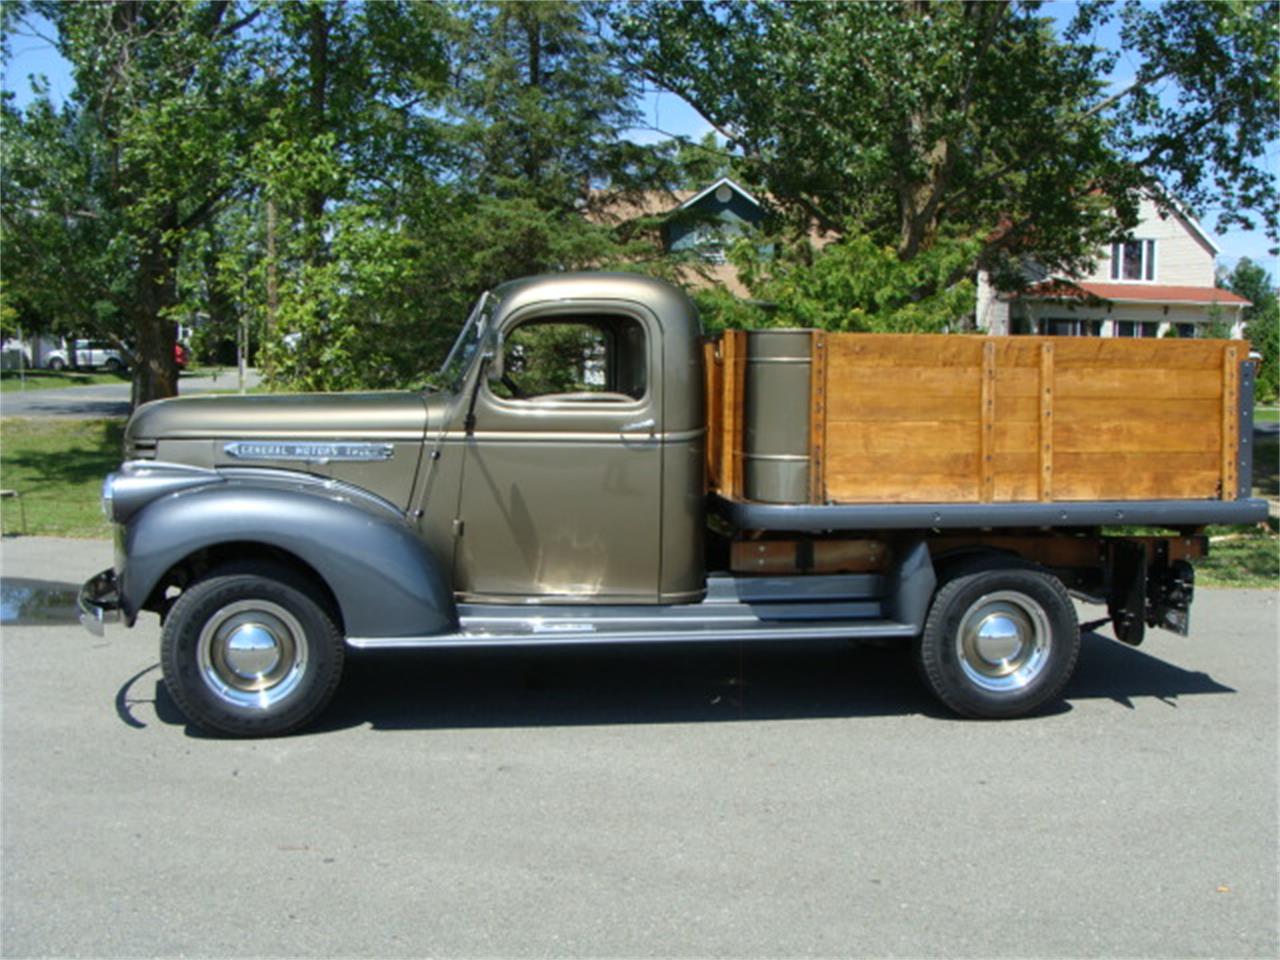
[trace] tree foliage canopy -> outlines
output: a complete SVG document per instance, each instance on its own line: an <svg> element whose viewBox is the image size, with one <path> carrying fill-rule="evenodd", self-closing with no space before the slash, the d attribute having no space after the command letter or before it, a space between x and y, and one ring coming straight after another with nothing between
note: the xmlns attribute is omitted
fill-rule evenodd
<svg viewBox="0 0 1280 960"><path fill-rule="evenodd" d="M615 23L633 64L654 82L683 96L720 132L776 206L783 230L800 237L814 225L864 248L893 248L904 265L939 246L968 248L972 255L944 277L929 270L915 296L922 302L986 269L1006 289L1020 285L1027 256L1050 272L1073 274L1088 268L1101 245L1133 228L1143 195L1165 200L1164 183L1193 208L1217 205L1219 225L1244 224L1258 216L1276 239L1276 186L1266 167L1266 144L1280 132L1275 3L1083 4L1065 37L1057 37L1036 3L829 2L713 3L655 1L620 8ZM1114 93L1105 80L1119 58L1091 43L1092 31L1118 16L1127 62L1137 62L1134 78ZM813 261L828 270L828 256Z"/></svg>
<svg viewBox="0 0 1280 960"><path fill-rule="evenodd" d="M1249 300L1251 305L1242 312L1246 327L1245 335L1262 357L1256 381L1256 394L1259 399L1274 402L1280 394L1280 297L1272 277L1265 268L1244 257L1220 284Z"/></svg>
<svg viewBox="0 0 1280 960"><path fill-rule="evenodd" d="M662 253L651 218L619 223L607 214L658 190L698 186L728 172L771 204L766 238L747 238L733 253L757 297L774 303L772 319L716 293L704 295L713 323L800 322L840 329L945 329L972 310L975 272L984 268L1006 288L1018 285L1028 256L1052 271L1074 272L1134 223L1139 199L1162 182L1193 207L1216 210L1221 226L1260 220L1276 235L1276 192L1263 155L1277 134L1276 3L1082 3L1069 30L1057 34L1034 2L627 3L198 0L69 4L38 0L0 9L0 46L26 22L47 22L76 80L71 96L56 106L44 91L20 110L9 95L0 106L0 235L4 242L3 319L80 335L110 336L132 352L137 402L176 391L172 345L178 323L217 341L250 326L261 362L277 386L317 389L413 384L428 372L478 292L515 275L587 267L620 267L680 276L675 259ZM686 98L719 133L700 143L641 145L631 139L642 87L655 83ZM1111 81L1118 57L1091 40L1106 23L1117 24L1133 76Z"/></svg>

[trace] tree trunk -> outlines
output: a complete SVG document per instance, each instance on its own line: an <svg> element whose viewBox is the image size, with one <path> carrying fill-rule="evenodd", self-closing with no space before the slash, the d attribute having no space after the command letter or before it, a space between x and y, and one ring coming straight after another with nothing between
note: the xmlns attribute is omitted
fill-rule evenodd
<svg viewBox="0 0 1280 960"><path fill-rule="evenodd" d="M331 24L325 7L318 4L309 9L307 64L309 80L308 103L309 120L312 136L319 137L327 130L327 113ZM323 248L323 219L327 197L324 189L312 189L307 192L305 203L307 249L307 257L314 262L319 258Z"/></svg>
<svg viewBox="0 0 1280 960"><path fill-rule="evenodd" d="M139 263L138 288L133 307L132 325L135 337L132 388L132 404L134 408L146 402L177 396L178 391L178 372L174 351L177 325L166 317L167 312L176 302L176 254L167 250L160 237L153 237Z"/></svg>
<svg viewBox="0 0 1280 960"><path fill-rule="evenodd" d="M937 232L941 202L946 192L953 164L953 156L948 140L942 139L926 146L923 142L927 135L928 122L925 116L916 113L909 120L910 129L905 134L905 148L908 153L919 153L924 167L923 179L902 181L898 189L900 222L897 252L900 259L907 262L932 244Z"/></svg>
<svg viewBox="0 0 1280 960"><path fill-rule="evenodd" d="M277 233L277 207L274 199L268 195L266 202L266 259L267 308L265 328L259 350L264 362L263 374L269 383L273 378L273 367L270 349L262 349L263 345L271 345L277 321L279 298L278 268L276 247Z"/></svg>

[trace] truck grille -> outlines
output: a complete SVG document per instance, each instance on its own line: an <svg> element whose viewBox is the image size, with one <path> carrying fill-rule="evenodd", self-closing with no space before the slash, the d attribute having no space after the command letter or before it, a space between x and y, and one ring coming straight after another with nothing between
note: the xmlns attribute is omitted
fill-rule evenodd
<svg viewBox="0 0 1280 960"><path fill-rule="evenodd" d="M125 443L125 460L155 460L157 456L157 441L153 439L145 439L135 438Z"/></svg>

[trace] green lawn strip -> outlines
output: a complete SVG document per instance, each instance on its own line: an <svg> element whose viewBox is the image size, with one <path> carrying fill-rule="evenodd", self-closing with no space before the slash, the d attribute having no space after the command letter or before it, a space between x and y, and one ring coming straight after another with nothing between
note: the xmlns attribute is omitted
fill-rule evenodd
<svg viewBox="0 0 1280 960"><path fill-rule="evenodd" d="M1280 585L1280 535L1269 527L1210 527L1207 531L1210 537L1209 556L1195 562L1197 585L1220 587L1251 587L1277 589Z"/></svg>
<svg viewBox="0 0 1280 960"><path fill-rule="evenodd" d="M1272 407L1255 407L1254 412L1254 419L1255 423L1267 423L1280 422L1280 408Z"/></svg>
<svg viewBox="0 0 1280 960"><path fill-rule="evenodd" d="M21 507L12 499L5 499L1 507L4 533L23 533L22 516L25 512L25 533L29 535L99 538L111 537L111 528L101 513L100 496L103 477L121 463L124 420L66 420L7 418L0 420L0 487L19 492Z"/></svg>
<svg viewBox="0 0 1280 960"><path fill-rule="evenodd" d="M81 373L68 371L30 370L21 376L15 371L6 371L0 374L0 393L97 385L128 384L132 381L128 373L87 372Z"/></svg>

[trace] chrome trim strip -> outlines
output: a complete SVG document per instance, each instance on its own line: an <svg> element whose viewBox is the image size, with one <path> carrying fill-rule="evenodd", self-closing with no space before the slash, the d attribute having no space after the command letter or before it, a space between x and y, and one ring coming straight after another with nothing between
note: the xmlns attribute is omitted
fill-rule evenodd
<svg viewBox="0 0 1280 960"><path fill-rule="evenodd" d="M373 442L421 442L425 435L424 429L407 429L401 430L348 428L344 426L338 434L332 427L312 430L289 428L288 432L293 436L314 437L316 442L339 443L355 440ZM227 441L227 433L211 434L208 429L192 430L177 429L164 435L163 440L206 440L218 442ZM238 439L268 440L279 441L281 427L249 427L235 426L233 433ZM312 442L304 440L295 442Z"/></svg>
<svg viewBox="0 0 1280 960"><path fill-rule="evenodd" d="M664 444L686 442L698 439L705 435L706 427L691 430L662 433L626 433L621 430L613 432L553 432L532 430L526 431L477 431L469 437L461 431L451 431L440 438L443 443L461 443L475 441L524 443L570 443L574 442L589 443L606 443L631 445L657 443Z"/></svg>
<svg viewBox="0 0 1280 960"><path fill-rule="evenodd" d="M764 454L744 453L743 455L745 460L760 461L797 462L806 464L810 462L810 457L806 455L772 454Z"/></svg>
<svg viewBox="0 0 1280 960"><path fill-rule="evenodd" d="M673 627L665 630L631 630L627 631L585 630L589 624L579 621L566 627L582 627L582 630L513 634L476 634L463 631L435 636L374 638L348 637L345 643L354 648L363 650L527 646L550 646L594 644L696 643L781 640L805 640L869 638L894 638L907 639L917 635L918 630L910 625L887 621L854 621L830 623L798 622L794 624L729 628L712 626L704 628Z"/></svg>

